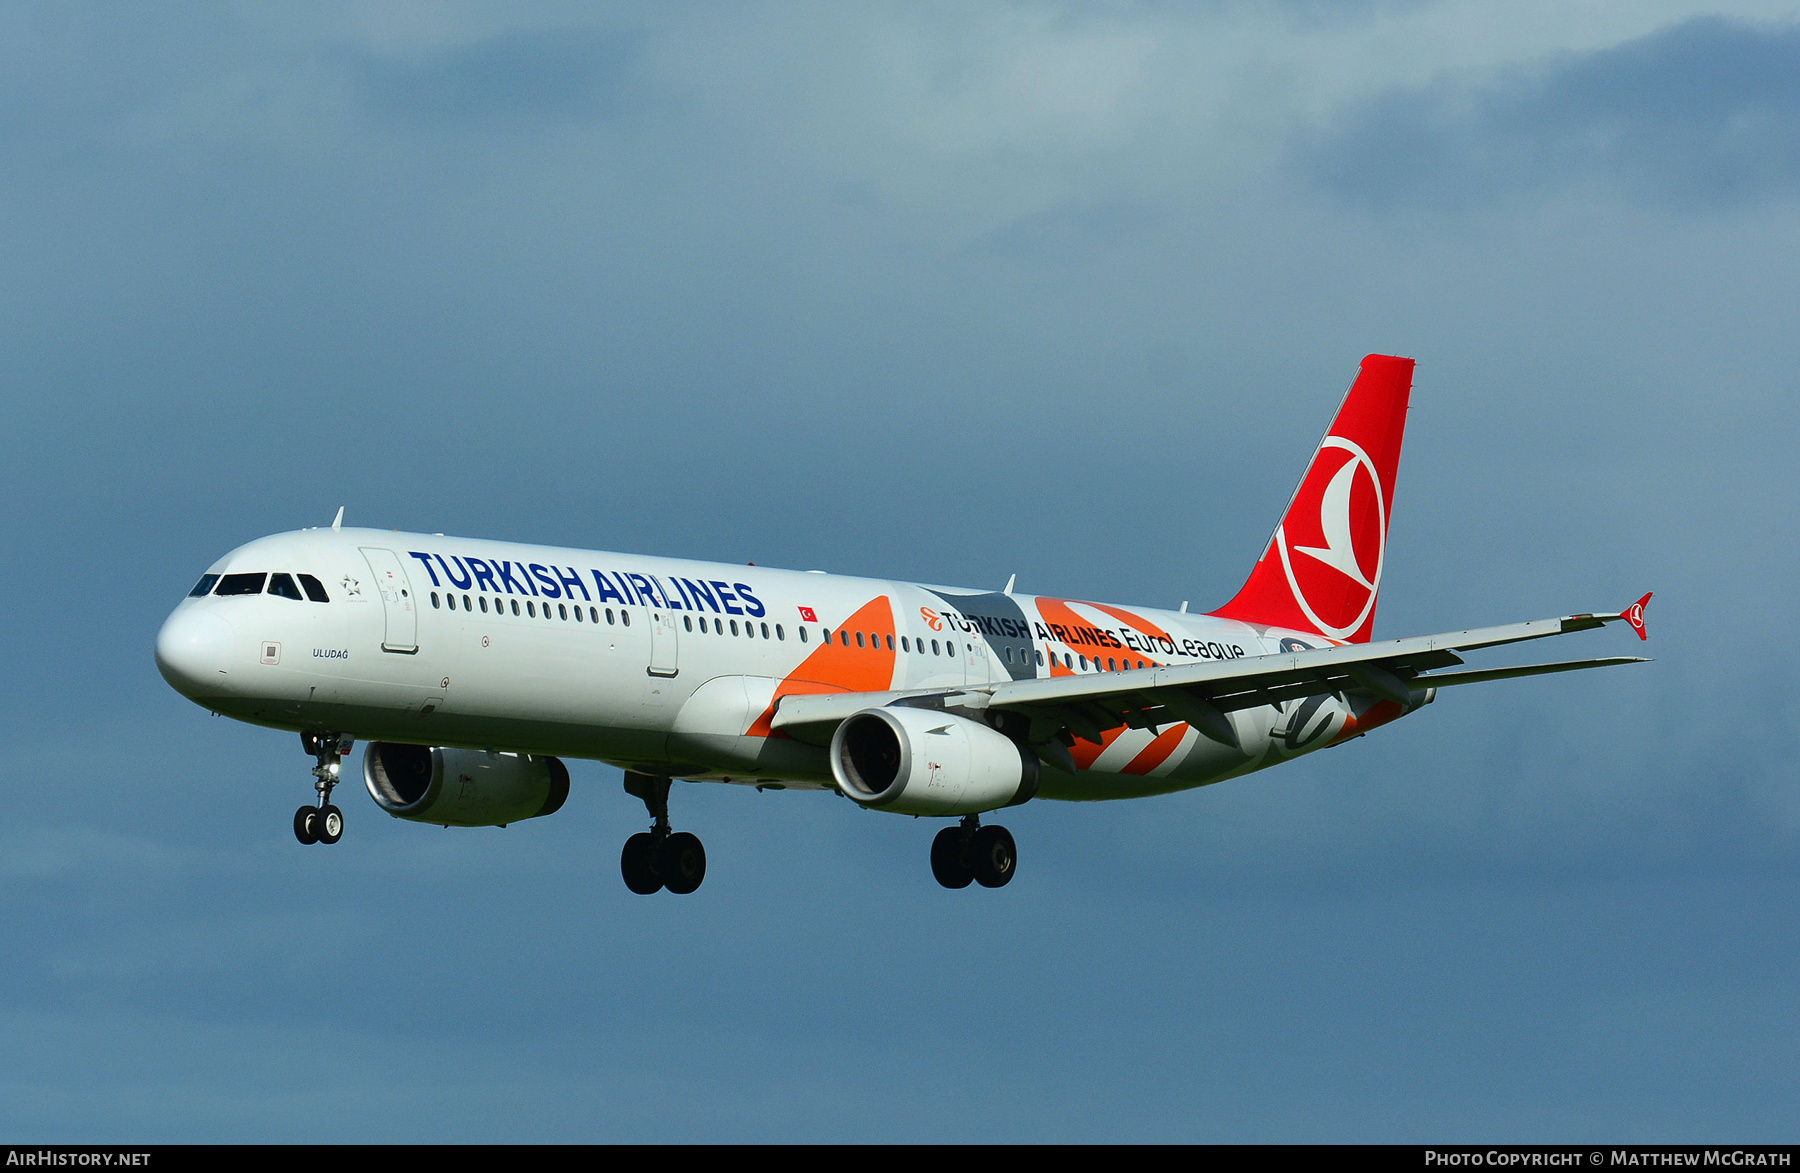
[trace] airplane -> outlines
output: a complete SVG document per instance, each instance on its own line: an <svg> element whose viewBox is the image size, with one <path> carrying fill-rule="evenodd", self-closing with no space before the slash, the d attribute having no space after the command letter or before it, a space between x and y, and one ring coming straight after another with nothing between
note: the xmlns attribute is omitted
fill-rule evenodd
<svg viewBox="0 0 1800 1173"><path fill-rule="evenodd" d="M210 712L302 735L318 799L294 814L300 844L339 842L344 814L331 801L345 755L364 739L363 783L376 805L394 818L449 827L500 826L556 813L570 793L565 757L616 765L653 822L621 850L623 882L636 894L695 892L707 870L701 839L670 826L671 779L832 791L869 810L949 819L930 844L931 872L945 888L1002 887L1017 873L1017 844L1004 826L981 817L1036 798L1081 801L1147 797L1214 784L1347 742L1425 707L1443 687L1637 662L1631 655L1458 671L1465 652L1627 622L1643 640L1648 593L1628 608L1379 642L1372 638L1414 366L1406 357L1367 355L1243 589L1209 614L1020 593L967 588L363 528L321 527L258 538L218 558L164 622L155 644L156 665L172 687Z"/></svg>

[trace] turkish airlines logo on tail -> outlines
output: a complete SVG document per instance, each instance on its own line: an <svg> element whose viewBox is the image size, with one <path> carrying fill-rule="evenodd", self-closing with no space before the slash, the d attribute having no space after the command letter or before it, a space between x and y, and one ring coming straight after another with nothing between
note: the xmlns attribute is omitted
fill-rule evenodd
<svg viewBox="0 0 1800 1173"><path fill-rule="evenodd" d="M1384 563L1387 522L1384 490L1378 470L1361 445L1335 435L1326 437L1275 538L1289 587L1304 616L1324 635L1347 640L1360 630L1375 608Z"/></svg>

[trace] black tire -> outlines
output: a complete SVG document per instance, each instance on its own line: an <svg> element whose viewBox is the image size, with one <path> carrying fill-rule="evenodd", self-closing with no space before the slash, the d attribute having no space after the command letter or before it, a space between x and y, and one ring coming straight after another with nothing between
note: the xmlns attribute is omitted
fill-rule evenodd
<svg viewBox="0 0 1800 1173"><path fill-rule="evenodd" d="M982 827L975 832L970 845L971 863L976 881L986 888L997 888L1009 883L1016 871L1016 845L1010 833L1002 826L991 825Z"/></svg>
<svg viewBox="0 0 1800 1173"><path fill-rule="evenodd" d="M296 839L303 845L311 845L318 841L316 822L318 811L316 807L308 805L299 807L295 813L293 826Z"/></svg>
<svg viewBox="0 0 1800 1173"><path fill-rule="evenodd" d="M337 843L342 837L344 827L341 809L329 804L321 809L315 821L318 842L328 845Z"/></svg>
<svg viewBox="0 0 1800 1173"><path fill-rule="evenodd" d="M964 856L965 843L963 833L959 827L951 826L941 830L933 840L930 855L932 873L939 884L948 889L964 889L973 882L975 876Z"/></svg>
<svg viewBox="0 0 1800 1173"><path fill-rule="evenodd" d="M654 894L664 886L655 867L655 845L653 837L647 833L639 833L628 838L621 853L621 870L624 881L629 890L640 895Z"/></svg>
<svg viewBox="0 0 1800 1173"><path fill-rule="evenodd" d="M674 833L665 840L658 854L657 865L663 883L671 893L690 894L702 885L706 868L705 850L699 838L689 833Z"/></svg>

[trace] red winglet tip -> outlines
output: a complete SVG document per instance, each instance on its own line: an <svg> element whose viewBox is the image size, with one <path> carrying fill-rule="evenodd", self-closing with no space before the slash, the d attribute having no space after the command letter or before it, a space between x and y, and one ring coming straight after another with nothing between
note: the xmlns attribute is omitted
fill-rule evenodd
<svg viewBox="0 0 1800 1173"><path fill-rule="evenodd" d="M1640 640L1647 640L1647 629L1644 617L1645 608L1653 596L1653 591L1646 594L1638 601L1621 613L1621 618L1625 619L1636 632Z"/></svg>

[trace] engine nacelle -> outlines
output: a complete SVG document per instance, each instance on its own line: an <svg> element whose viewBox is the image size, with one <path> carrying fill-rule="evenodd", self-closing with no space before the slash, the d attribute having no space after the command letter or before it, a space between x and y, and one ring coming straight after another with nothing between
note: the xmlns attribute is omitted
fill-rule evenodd
<svg viewBox="0 0 1800 1173"><path fill-rule="evenodd" d="M499 826L556 812L569 794L569 773L558 758L375 742L366 746L364 761L365 785L376 804L396 818L449 826Z"/></svg>
<svg viewBox="0 0 1800 1173"><path fill-rule="evenodd" d="M839 724L830 747L830 765L841 792L866 807L913 815L972 815L1029 800L1037 791L1040 767L1037 757L1028 749L980 722L934 710L900 706L864 709Z"/></svg>

